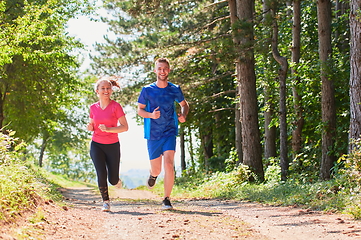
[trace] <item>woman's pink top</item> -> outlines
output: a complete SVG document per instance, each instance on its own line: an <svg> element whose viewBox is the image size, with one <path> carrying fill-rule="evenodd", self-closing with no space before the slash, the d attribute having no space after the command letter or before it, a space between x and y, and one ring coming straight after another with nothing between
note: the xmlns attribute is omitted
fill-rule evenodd
<svg viewBox="0 0 361 240"><path fill-rule="evenodd" d="M93 125L94 129L92 140L95 142L103 144L111 144L115 143L119 141L118 137L118 133L102 132L99 128L99 124L103 124L107 127L115 127L119 125L118 119L123 116L126 116L121 105L112 99L111 101L104 110L100 107L100 102L93 103L90 107L90 118L93 119L94 123Z"/></svg>

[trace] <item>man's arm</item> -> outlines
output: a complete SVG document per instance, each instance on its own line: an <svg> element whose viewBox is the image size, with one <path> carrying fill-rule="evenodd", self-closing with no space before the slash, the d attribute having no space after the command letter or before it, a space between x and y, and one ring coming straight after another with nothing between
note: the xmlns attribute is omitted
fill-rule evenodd
<svg viewBox="0 0 361 240"><path fill-rule="evenodd" d="M187 101L185 100L183 100L183 101L179 103L181 107L181 112L182 113L178 114L178 121L182 123L186 121L186 118L188 114L189 110L189 105Z"/></svg>
<svg viewBox="0 0 361 240"><path fill-rule="evenodd" d="M144 104L138 103L138 115L144 118L148 118L157 119L160 117L159 105L157 108L155 108L153 112L147 112L145 109L146 105Z"/></svg>

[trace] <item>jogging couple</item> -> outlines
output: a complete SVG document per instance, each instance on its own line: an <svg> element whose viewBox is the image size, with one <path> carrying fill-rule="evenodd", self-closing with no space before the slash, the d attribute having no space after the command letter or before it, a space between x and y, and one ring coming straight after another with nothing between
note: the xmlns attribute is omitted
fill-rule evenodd
<svg viewBox="0 0 361 240"><path fill-rule="evenodd" d="M178 122L185 122L189 110L189 106L184 96L180 87L168 81L168 76L171 70L169 61L165 58L158 58L155 63L156 82L142 88L138 101L138 115L144 118L144 136L147 140L147 144L150 163L150 175L147 181L147 186L152 189L156 182L158 176L161 172L163 162L165 171L164 178L164 196L162 209L173 209L170 199L175 177L174 168L174 158L176 147L176 137L178 133ZM124 132L128 130L128 124L123 109L120 104L111 99L112 87L119 87L116 81L108 79L101 79L96 82L95 91L98 95L99 101L90 106L90 120L87 129L93 133L90 149L90 154L96 170L98 182L98 186L103 200L103 211L110 211L109 198L107 180L113 185L119 184L120 146L118 137L118 133ZM180 105L180 112L176 114L175 101Z"/></svg>

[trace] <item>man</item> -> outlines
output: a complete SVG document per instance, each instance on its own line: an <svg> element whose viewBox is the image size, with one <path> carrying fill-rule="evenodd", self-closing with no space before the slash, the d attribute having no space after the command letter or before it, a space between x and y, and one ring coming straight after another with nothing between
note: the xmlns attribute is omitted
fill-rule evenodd
<svg viewBox="0 0 361 240"><path fill-rule="evenodd" d="M168 76L171 70L168 59L164 58L158 58L155 63L156 82L146 86L142 90L138 99L138 115L144 118L144 134L147 141L148 151L150 162L150 175L147 184L149 188L153 188L156 182L156 180L162 169L162 161L164 161L164 168L165 172L164 179L164 192L163 209L167 210L173 208L170 202L170 197L174 182L175 175L174 170L174 158L176 147L176 137L178 133L178 121L182 123L186 121L186 117L189 110L189 106L183 95L180 87L168 81ZM177 118L174 102L178 102L181 108Z"/></svg>

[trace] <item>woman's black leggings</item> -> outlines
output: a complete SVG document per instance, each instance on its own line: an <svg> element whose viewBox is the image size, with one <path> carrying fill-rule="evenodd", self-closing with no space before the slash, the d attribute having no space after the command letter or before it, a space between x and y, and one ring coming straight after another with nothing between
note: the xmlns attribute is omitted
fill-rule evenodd
<svg viewBox="0 0 361 240"><path fill-rule="evenodd" d="M97 175L98 185L103 201L109 200L107 177L109 181L112 185L116 185L119 180L120 156L120 144L119 142L112 144L102 144L92 141L91 140L90 151L90 155L96 170Z"/></svg>

